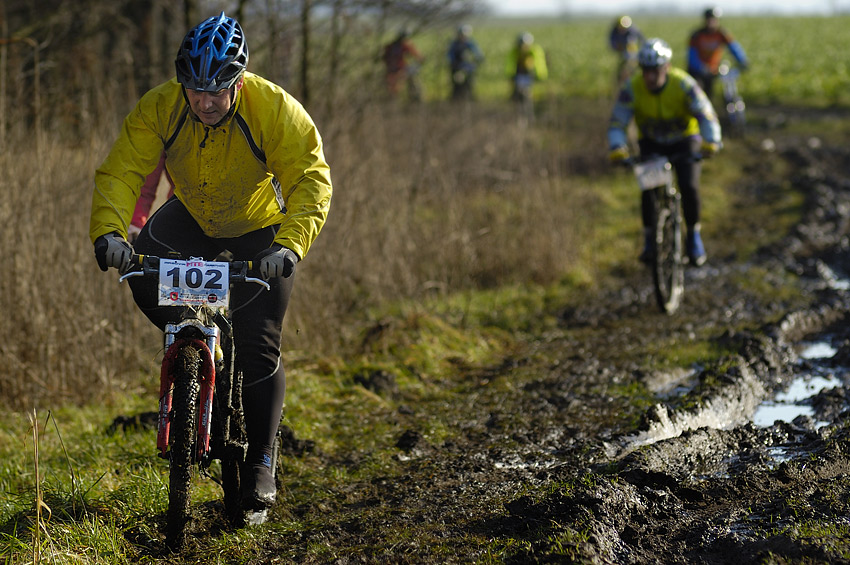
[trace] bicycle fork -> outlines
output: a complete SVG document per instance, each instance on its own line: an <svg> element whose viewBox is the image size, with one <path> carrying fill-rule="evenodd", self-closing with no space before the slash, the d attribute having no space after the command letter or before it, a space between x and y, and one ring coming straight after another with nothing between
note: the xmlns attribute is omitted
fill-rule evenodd
<svg viewBox="0 0 850 565"><path fill-rule="evenodd" d="M198 420L197 441L197 460L202 460L209 452L210 434L212 418L212 404L215 385L215 366L213 353L218 339L219 330L217 326L207 327L189 320L176 324L166 324L165 351L161 368L157 445L160 457L167 458L172 411L172 403L174 383L174 362L179 351L183 346L192 345L198 348L201 355L201 365L198 376L200 386L199 399L200 416ZM189 324L203 332L204 340L191 338L178 338L177 334Z"/></svg>

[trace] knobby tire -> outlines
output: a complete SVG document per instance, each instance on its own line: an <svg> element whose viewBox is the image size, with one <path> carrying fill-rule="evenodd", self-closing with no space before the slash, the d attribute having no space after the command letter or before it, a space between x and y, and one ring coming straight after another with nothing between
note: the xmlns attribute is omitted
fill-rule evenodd
<svg viewBox="0 0 850 565"><path fill-rule="evenodd" d="M221 467L223 498L226 517L228 522L232 527L237 528L244 526L244 514L242 510L241 499L241 489L240 462L234 458L226 458L221 460Z"/></svg>
<svg viewBox="0 0 850 565"><path fill-rule="evenodd" d="M723 89L722 96L724 108L725 122L724 126L728 125L729 132L732 137L743 137L746 131L746 115L745 110L746 106L738 90L737 83L731 84L723 84Z"/></svg>
<svg viewBox="0 0 850 565"><path fill-rule="evenodd" d="M731 136L740 137L744 136L746 129L746 118L743 101L738 96L730 99L725 99L725 105L727 120L729 124Z"/></svg>
<svg viewBox="0 0 850 565"><path fill-rule="evenodd" d="M226 518L232 527L238 528L244 526L244 514L241 503L241 482L240 465L244 459L244 451L242 447L247 445L242 399L241 375L235 369L232 333L229 329L221 333L222 346L224 355L217 379L213 419L213 426L220 451L217 455L221 462L221 484Z"/></svg>
<svg viewBox="0 0 850 565"><path fill-rule="evenodd" d="M241 502L241 482L240 465L244 458L244 452L230 444L246 444L244 417L242 410L241 391L241 375L233 373L231 364L230 369L222 374L223 378L220 384L224 385L226 383L230 390L230 406L223 408L229 411L230 417L227 422L228 428L222 435L228 439L228 446L221 455L222 484L225 512L228 521L232 527L238 528L244 526L244 515ZM234 377L234 383L230 384L230 375ZM223 394L220 400L224 400Z"/></svg>
<svg viewBox="0 0 850 565"><path fill-rule="evenodd" d="M534 121L534 102L529 88L520 93L519 108L519 113L522 123L526 125Z"/></svg>
<svg viewBox="0 0 850 565"><path fill-rule="evenodd" d="M659 188L656 197L656 250L653 268L653 279L657 303L662 312L672 314L677 310L680 304L684 289L683 256L683 247L681 221L681 201L678 193L671 195L667 193L665 188Z"/></svg>
<svg viewBox="0 0 850 565"><path fill-rule="evenodd" d="M179 351L174 364L174 385L170 439L170 472L169 481L170 487L166 537L167 545L172 548L178 548L183 545L186 527L190 517L191 482L195 458L198 423L199 374L201 365L201 354L194 346L186 345Z"/></svg>

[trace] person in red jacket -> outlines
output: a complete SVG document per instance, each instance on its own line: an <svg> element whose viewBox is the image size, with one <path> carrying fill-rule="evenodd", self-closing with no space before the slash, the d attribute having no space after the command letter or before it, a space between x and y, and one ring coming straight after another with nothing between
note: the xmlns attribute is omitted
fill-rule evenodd
<svg viewBox="0 0 850 565"><path fill-rule="evenodd" d="M694 32L690 38L688 54L688 73L696 79L706 94L711 100L713 85L726 47L737 62L738 66L743 70L748 67L748 60L742 47L726 30L719 25L719 19L723 12L718 8L710 8L704 11L704 26Z"/></svg>
<svg viewBox="0 0 850 565"><path fill-rule="evenodd" d="M415 65L409 65L409 59L415 60L419 65L425 59L409 39L409 33L408 29L402 29L394 40L385 46L383 52L383 59L386 70L385 80L388 92L394 97L400 92L401 86L416 69Z"/></svg>
<svg viewBox="0 0 850 565"><path fill-rule="evenodd" d="M128 227L128 241L133 244L150 216L153 204L156 199L159 185L163 176L164 176L169 186L168 199L173 195L174 188L174 184L170 176L165 168L165 153L163 153L155 169L146 178L140 190L140 195L137 201L131 221Z"/></svg>

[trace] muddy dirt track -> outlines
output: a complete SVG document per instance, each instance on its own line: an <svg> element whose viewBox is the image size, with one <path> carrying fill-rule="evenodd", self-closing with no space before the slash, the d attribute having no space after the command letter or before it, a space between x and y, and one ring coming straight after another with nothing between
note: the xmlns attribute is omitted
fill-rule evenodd
<svg viewBox="0 0 850 565"><path fill-rule="evenodd" d="M656 312L646 272L627 271L618 287L559 314L563 331L544 336L501 366L473 375L452 409L464 439L431 446L413 425L399 439L399 457L407 464L405 477L351 486L347 504L331 504L325 509L338 517L274 548L296 560L308 558L297 547L319 537L335 548L333 562L474 562L488 558L471 538L503 540L508 562L667 563L850 563L850 430L845 426L850 359L850 330L844 321L850 305L841 281L850 270L850 151L767 119L754 125L746 145L752 152L745 181L737 190L736 214L726 221L730 240L708 240L709 264L687 273L685 299L678 314L668 317ZM758 238L773 220L753 215L758 203L775 197L787 181L805 194L804 220L776 243L760 248L750 264L740 264L733 253L733 238ZM795 381L819 371L830 382L793 421L758 426L751 421L759 405ZM697 336L707 337L732 354L717 366L647 371L646 351L676 346ZM822 340L837 350L833 358L816 363L799 356L803 340ZM798 277L805 299L770 293L771 276L778 285L790 275ZM655 396L638 403L627 395L604 395L612 382L626 389L640 383ZM382 542L382 532L402 526L423 535L389 547ZM456 538L456 555L436 555L429 549L428 538ZM747 269L758 269L769 284L763 292L746 285ZM296 507L294 514L307 517L318 510ZM510 395L496 381L510 381Z"/></svg>
<svg viewBox="0 0 850 565"><path fill-rule="evenodd" d="M793 116L774 111L752 115L753 128L741 147L750 152L744 181L735 189L735 211L706 242L710 262L687 273L685 299L679 312L669 317L657 312L647 272L625 268L614 284L559 311L560 329L539 337L494 368L465 371L454 405L408 407L388 416L403 423L397 446L401 475L350 483L328 493L323 503L276 510L279 517L292 516L308 526L296 532L285 531L256 562L409 563L509 562L514 563L850 563L850 428L846 427L850 373L850 330L845 320L850 304L843 282L850 271L850 149L795 129ZM762 245L745 265L735 256L741 240L762 241L775 222L757 214L761 204L779 198L789 183L804 194L804 221L769 245ZM792 384L815 375L829 384L798 408L801 414L784 422L753 424L758 407ZM718 364L652 369L652 355L704 339L726 353ZM453 440L434 445L416 423L436 412L458 431ZM801 346L814 341L832 348L824 359L804 358ZM354 452L349 461L326 461L356 471L362 460ZM805 116L828 123L848 115ZM802 293L781 292L794 279ZM292 457L305 446L291 437ZM327 547L318 560L315 546Z"/></svg>

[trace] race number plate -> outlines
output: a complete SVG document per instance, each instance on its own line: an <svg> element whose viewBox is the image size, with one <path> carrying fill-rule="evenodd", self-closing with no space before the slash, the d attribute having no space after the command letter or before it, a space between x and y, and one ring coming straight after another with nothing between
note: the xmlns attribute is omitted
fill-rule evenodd
<svg viewBox="0 0 850 565"><path fill-rule="evenodd" d="M229 302L229 264L225 262L215 262L195 258L188 260L160 259L159 296L158 305L165 306L197 305L204 304L217 307L226 307Z"/></svg>
<svg viewBox="0 0 850 565"><path fill-rule="evenodd" d="M648 190L667 185L672 182L672 167L666 157L658 157L635 165L635 173L641 190Z"/></svg>

